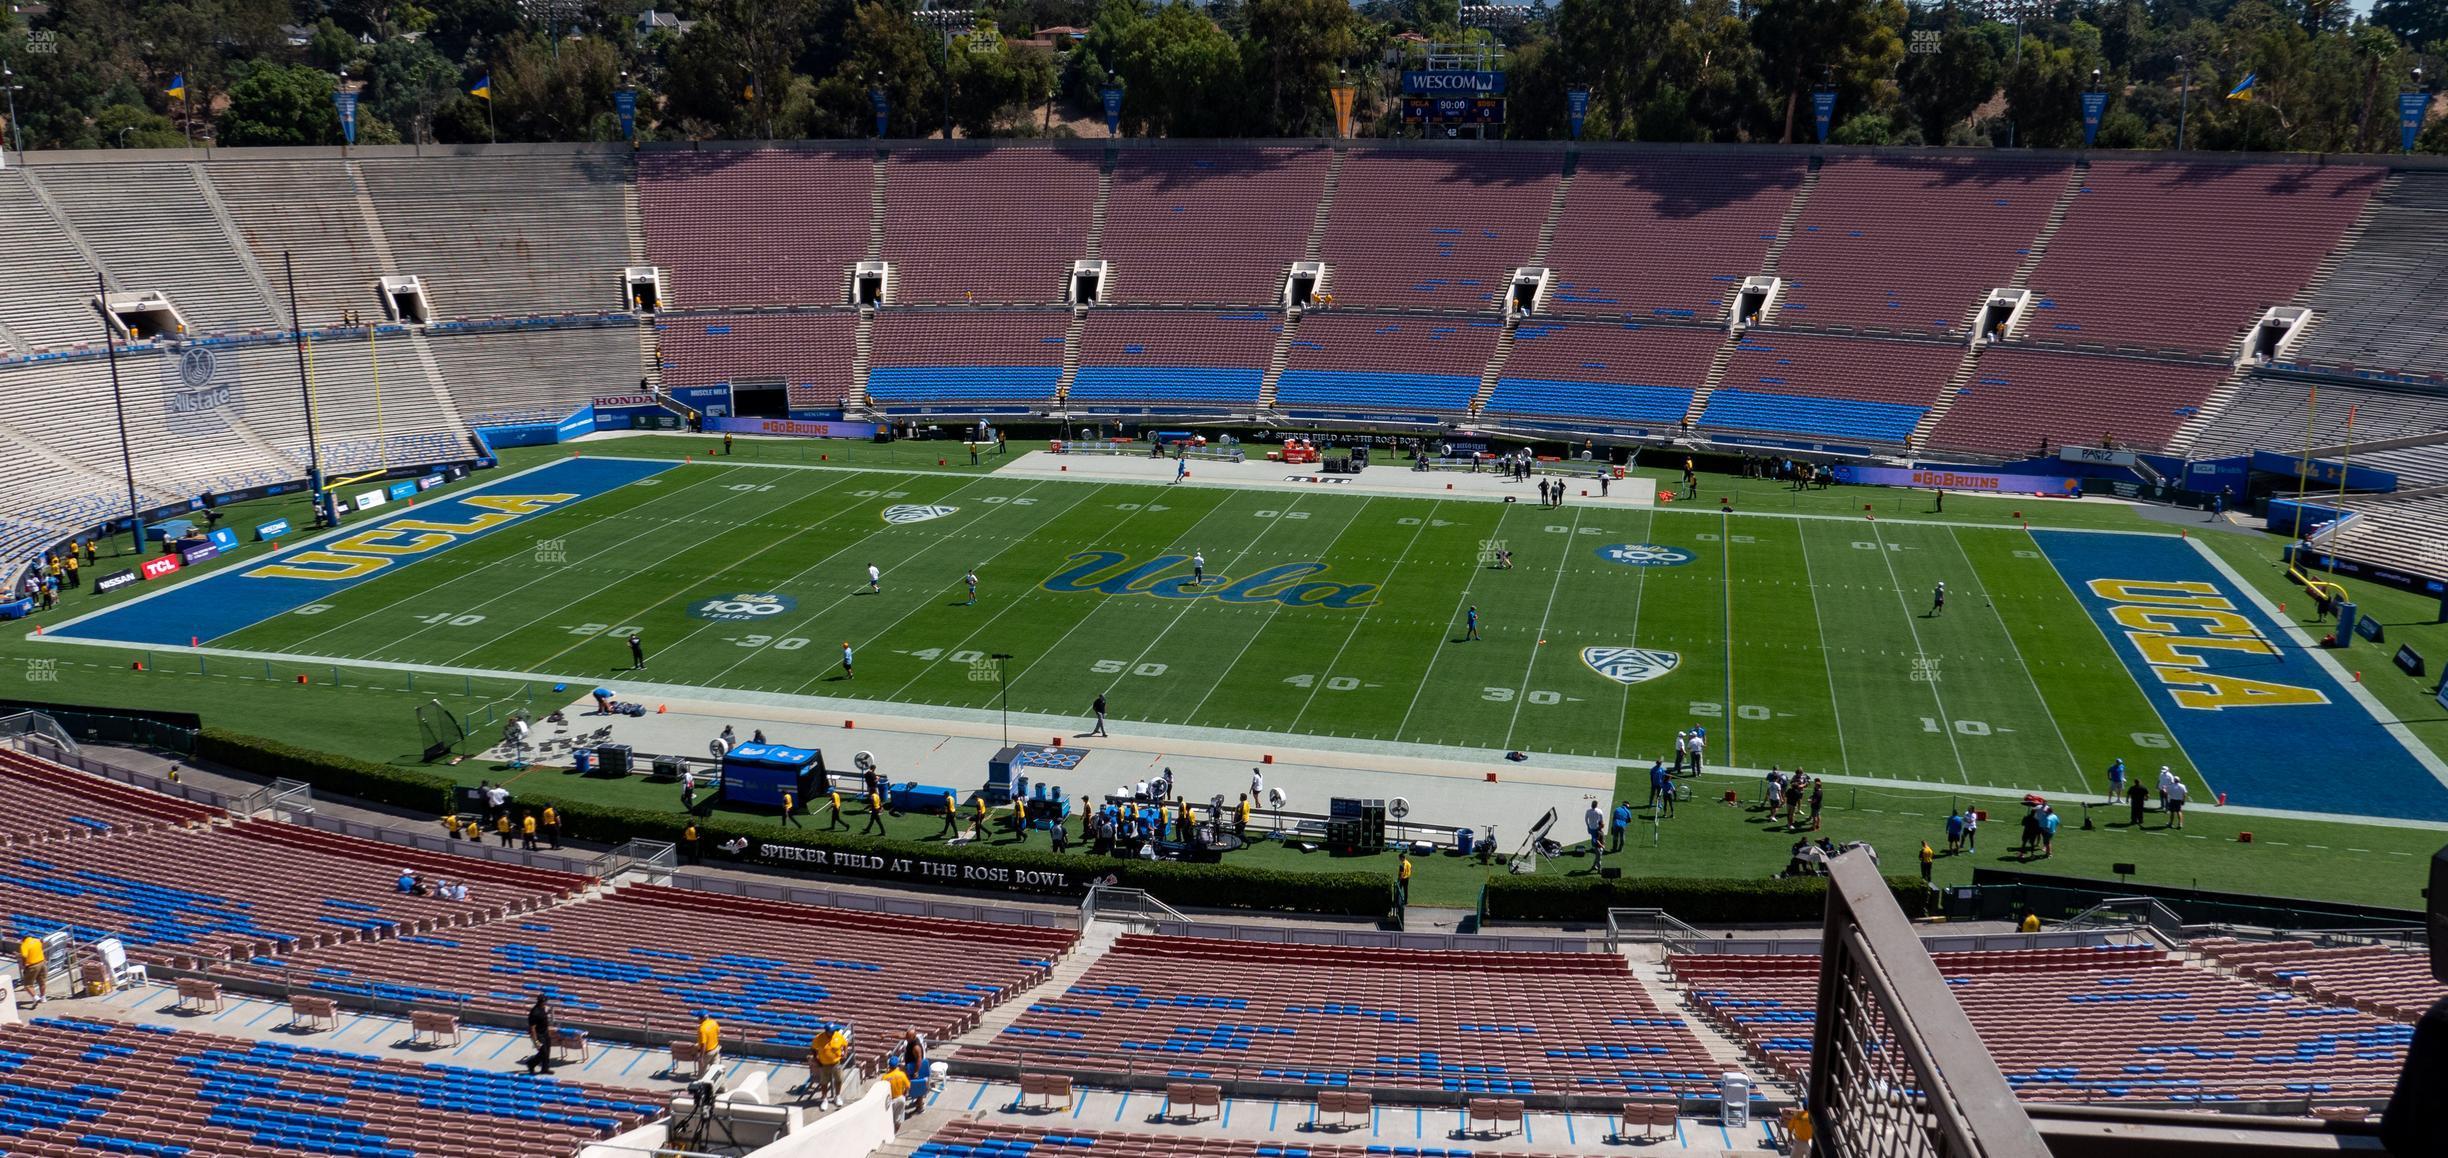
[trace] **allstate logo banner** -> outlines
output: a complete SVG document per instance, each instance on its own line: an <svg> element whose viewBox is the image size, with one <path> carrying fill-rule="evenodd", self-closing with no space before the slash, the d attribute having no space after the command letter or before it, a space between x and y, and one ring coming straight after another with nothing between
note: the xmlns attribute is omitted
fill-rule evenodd
<svg viewBox="0 0 2448 1158"><path fill-rule="evenodd" d="M1648 544L1610 544L1597 549L1597 553L1602 559L1624 565L1648 567L1685 565L1693 561L1695 554L1685 549L1671 546Z"/></svg>
<svg viewBox="0 0 2448 1158"><path fill-rule="evenodd" d="M714 596L698 601L691 607L690 614L696 618L719 621L741 621L765 618L787 613L797 606L794 598L777 593L746 593Z"/></svg>
<svg viewBox="0 0 2448 1158"><path fill-rule="evenodd" d="M193 437L215 435L230 430L234 422L245 414L235 359L224 358L212 348L192 347L165 361L165 422L172 433Z"/></svg>
<svg viewBox="0 0 2448 1158"><path fill-rule="evenodd" d="M1675 652L1629 647L1586 647L1581 654L1584 663L1600 675L1620 684L1630 685L1658 678L1671 672L1679 665L1679 655Z"/></svg>
<svg viewBox="0 0 2448 1158"><path fill-rule="evenodd" d="M882 515L885 522L892 525L903 525L933 520L955 513L959 508L955 506L898 504L884 508Z"/></svg>

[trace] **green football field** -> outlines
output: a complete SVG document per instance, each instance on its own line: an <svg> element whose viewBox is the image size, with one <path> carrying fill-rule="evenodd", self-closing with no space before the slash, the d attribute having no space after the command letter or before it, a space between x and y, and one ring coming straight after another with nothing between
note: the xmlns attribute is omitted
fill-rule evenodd
<svg viewBox="0 0 2448 1158"><path fill-rule="evenodd" d="M654 683L987 709L998 691L984 657L1003 652L1012 710L1078 715L1103 691L1117 720L1642 760L1667 752L1677 728L1707 727L1712 762L1893 779L2062 791L2093 783L2112 758L2192 768L2070 589L2021 529L1840 518L1581 508L1214 488L1113 485L997 475L689 463L418 560L316 602L203 642L230 651L613 682L627 675L627 634L642 633ZM1930 590L1943 579L1953 594L1944 615L1930 615ZM1207 584L1187 583L1192 554L1204 555ZM1483 638L1465 640L1466 609L1476 606ZM839 665L843 643L856 649L855 679ZM962 579L972 567L981 582L972 606Z"/></svg>

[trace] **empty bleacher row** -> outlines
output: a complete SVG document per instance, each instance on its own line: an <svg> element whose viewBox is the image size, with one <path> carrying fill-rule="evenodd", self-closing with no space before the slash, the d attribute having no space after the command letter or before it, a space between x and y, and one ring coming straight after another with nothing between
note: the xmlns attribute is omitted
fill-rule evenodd
<svg viewBox="0 0 2448 1158"><path fill-rule="evenodd" d="M1706 377L1713 354L1727 339L1716 329L1599 322L1522 324L1516 331L1515 345L1484 411L1491 420L1558 421L1672 429L1679 423Z"/></svg>
<svg viewBox="0 0 2448 1158"><path fill-rule="evenodd" d="M1711 395L1698 423L1701 428L1751 434L1801 434L1807 437L1881 444L1901 444L1937 400L1939 391L1964 354L1957 343L1870 341L1753 329L1742 338L1728 362L1723 382Z"/></svg>
<svg viewBox="0 0 2448 1158"><path fill-rule="evenodd" d="M506 1016L518 1016L539 992L556 998L566 1019L667 1033L681 1032L705 1012L754 1041L790 1048L804 1047L822 1025L855 1025L864 1040L883 1042L910 1026L939 1039L967 1030L980 1014L1040 980L1076 938L1072 932L829 909L635 885L601 898L467 928L442 929L413 939L334 943L274 960L258 960L235 967L238 974L342 998L380 998L460 1004Z"/></svg>
<svg viewBox="0 0 2448 1158"><path fill-rule="evenodd" d="M692 314L657 322L664 384L672 388L732 383L782 383L801 396L824 399L826 405L839 406L850 393L857 322L856 312L846 308L811 312L743 314Z"/></svg>
<svg viewBox="0 0 2448 1158"><path fill-rule="evenodd" d="M872 151L770 148L732 151L650 151L640 156L636 178L648 260L663 270L674 303L687 308L847 304L848 266L866 255L870 239L875 161Z"/></svg>
<svg viewBox="0 0 2448 1158"><path fill-rule="evenodd" d="M589 1141L626 1131L662 1115L662 1105L637 1093L557 1078L509 1075L438 1063L415 1064L324 1049L86 1018L42 1017L0 1029L0 1144L12 1158L76 1158L110 1153L145 1158L273 1158L277 1155L319 1154L366 1158L566 1158Z"/></svg>
<svg viewBox="0 0 2448 1158"><path fill-rule="evenodd" d="M1331 271L1328 287L1339 306L1495 311L1515 269L1531 263L1562 172L1562 152L1547 148L1531 150L1351 150L1345 162L1320 250Z"/></svg>
<svg viewBox="0 0 2448 1158"><path fill-rule="evenodd" d="M1123 937L1064 993L1042 996L991 1041L963 1052L975 1060L1049 1059L1064 1070L1129 1070L1186 1079L1227 1076L1325 1086L1375 1086L1507 1095L1533 1092L1652 1093L1702 1089L1717 1072L1700 1042L1679 1016L1657 1010L1620 955L1369 950L1278 945L1139 935Z"/></svg>
<svg viewBox="0 0 2448 1158"><path fill-rule="evenodd" d="M1474 1158L1479 1155L1495 1158L1541 1158L1537 1153L1518 1150L1509 1144L1498 1150L1483 1150L1460 1144L1445 1147L1299 1141L1285 1142L1248 1138L1139 1135L961 1119L947 1123L910 1153L912 1158Z"/></svg>
<svg viewBox="0 0 2448 1158"><path fill-rule="evenodd" d="M2448 437L2448 389L2401 384L2312 380L2250 370L2240 378L2236 395L2187 448L2190 454L2201 456L2333 446L2436 434Z"/></svg>
<svg viewBox="0 0 2448 1158"><path fill-rule="evenodd" d="M1554 272L1544 308L1559 315L1723 324L1731 296L1747 275L1760 271L1808 167L1803 159L1710 151L1637 157L1605 154L1584 157L1575 172L1547 263Z"/></svg>
<svg viewBox="0 0 2448 1158"><path fill-rule="evenodd" d="M895 264L895 297L910 304L1059 303L1068 300L1072 262L1087 256L1091 216L1098 200L1101 154L1087 149L953 147L896 154L885 168L884 252Z"/></svg>
<svg viewBox="0 0 2448 1158"><path fill-rule="evenodd" d="M2068 163L1937 156L1925 158L1833 158L1823 166L1777 269L1785 284L1779 324L1868 329L1915 335L1967 335L1973 312L1990 290L2007 286L2030 251L2072 168Z"/></svg>
<svg viewBox="0 0 2448 1158"><path fill-rule="evenodd" d="M2379 944L2321 947L2306 941L2247 941L2228 938L2210 938L2192 941L2187 947L2213 963L2248 979L2403 1022L2414 1023L2434 1004L2448 995L2448 987L2432 976L2428 953L2395 949Z"/></svg>
<svg viewBox="0 0 2448 1158"><path fill-rule="evenodd" d="M1480 385L1481 374L1496 350L1502 324L1493 316L1376 314L1346 313L1339 308L1305 315L1291 342L1286 367L1278 383L1277 407L1293 415L1351 413L1405 416L1457 416L1467 410Z"/></svg>
<svg viewBox="0 0 2448 1158"><path fill-rule="evenodd" d="M22 846L71 837L147 831L156 828L200 823L226 815L222 810L107 781L4 747L0 747L0 845Z"/></svg>
<svg viewBox="0 0 2448 1158"><path fill-rule="evenodd" d="M2352 498L2331 505L2344 507L2355 516L2316 541L2316 550L2413 575L2448 578L2448 494L2409 498L2382 497Z"/></svg>
<svg viewBox="0 0 2448 1158"><path fill-rule="evenodd" d="M85 942L118 936L133 961L193 965L284 952L327 942L426 930L536 907L543 902L572 895L588 883L585 878L414 850L282 824L250 821L223 828L184 828L18 848L0 866L0 922L12 939L67 927ZM396 882L403 867L469 884L470 900L455 902L397 892Z"/></svg>
<svg viewBox="0 0 2448 1158"><path fill-rule="evenodd" d="M2232 372L2225 363L2097 356L2003 344L1982 350L1975 370L1929 437L1930 448L1984 456L2005 457L2053 454L2059 445L2108 443L2135 450L2159 450L2171 447L2183 425L2197 414Z"/></svg>
<svg viewBox="0 0 2448 1158"><path fill-rule="evenodd" d="M980 407L1043 407L1053 400L1061 376L1070 312L1049 309L1033 311L882 311L874 320L872 361L866 391L875 405L885 409L963 403Z"/></svg>
<svg viewBox="0 0 2448 1158"><path fill-rule="evenodd" d="M1102 299L1119 304L1270 304L1279 301L1290 263L1303 255L1332 158L1327 149L1314 148L1185 147L1124 153L1114 163L1111 197L1098 256L1110 264Z"/></svg>
<svg viewBox="0 0 2448 1158"><path fill-rule="evenodd" d="M2295 361L2336 370L2401 375L2410 372L2440 376L2448 365L2448 181L2426 175L2402 174L2382 186L2363 231L2335 256L2336 269L2310 298L2318 321L2293 354Z"/></svg>
<svg viewBox="0 0 2448 1158"><path fill-rule="evenodd" d="M2384 1101L2393 1089L2413 1027L2328 1001L2265 987L2174 960L2155 946L1934 954L1949 987L2019 1096L2030 1101L2107 1100L2201 1104L2263 1100ZM1669 966L1689 1000L1745 1043L1760 1062L1788 1080L1802 1081L1808 1069L1820 971L1818 956L1727 956L1692 954L1669 957Z"/></svg>
<svg viewBox="0 0 2448 1158"><path fill-rule="evenodd" d="M1247 410L1256 407L1264 375L1283 325L1278 314L1257 309L1236 312L1113 309L1092 312L1084 329L1077 375L1066 396L1074 410L1092 410L1104 406L1172 404Z"/></svg>

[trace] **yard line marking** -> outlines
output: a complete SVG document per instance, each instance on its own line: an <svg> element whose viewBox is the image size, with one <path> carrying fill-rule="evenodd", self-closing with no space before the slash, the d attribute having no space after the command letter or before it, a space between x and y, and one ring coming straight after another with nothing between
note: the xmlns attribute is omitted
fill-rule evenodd
<svg viewBox="0 0 2448 1158"><path fill-rule="evenodd" d="M1012 611L1024 605L1035 593L1035 588L1023 588L1010 600L1003 603L984 621L959 640L947 653L965 649ZM1122 518L1108 526L1105 532L1086 546L1092 548L1108 541L1133 519L1144 512L1147 503L1141 503ZM932 671L934 666L930 663L893 692L890 698L897 699ZM1078 509L1101 492L1110 489L1110 484L1100 484L1088 498L1065 509L1063 513Z"/></svg>
<svg viewBox="0 0 2448 1158"><path fill-rule="evenodd" d="M1471 592L1477 580L1489 568L1482 566L1473 568L1470 578L1463 584L1461 593L1452 611L1438 629L1439 645L1432 651L1429 664L1422 672L1413 698L1404 715L1392 733L1398 737L1404 734L1420 699L1430 682L1438 660L1452 647L1452 641L1447 636L1470 603ZM1521 507L1509 504L1502 509L1492 532L1501 532L1506 519ZM1502 538L1501 534L1492 534L1491 538Z"/></svg>
<svg viewBox="0 0 2448 1158"><path fill-rule="evenodd" d="M1550 596L1544 608L1521 684L1514 698L1515 707L1501 748L1511 750L1521 711L1525 702L1546 635L1547 626L1565 569L1560 561L1551 585ZM1565 540L1567 553L1576 540L1581 510L1576 509Z"/></svg>
<svg viewBox="0 0 2448 1158"><path fill-rule="evenodd" d="M1906 617L1908 629L1913 638L1915 652L1925 659L1928 654L1922 643L1892 557L1893 553L1885 542L1882 530L1873 522L1872 527L1877 546L1877 551L1890 574L1891 586ZM1952 719L1944 707L1943 697L1936 681L1927 681L1952 752L1958 765L1959 775L1966 785L1971 783L1967 768L1963 762Z"/></svg>
<svg viewBox="0 0 2448 1158"><path fill-rule="evenodd" d="M1185 723L1193 722L1218 687L1228 680L1257 639L1264 635L1276 614L1285 604L1274 600L1264 612L1259 628L1250 634L1220 675L1214 679L1183 719ZM1334 549L1359 521L1376 496L1365 497L1349 519L1339 528L1322 553L1321 558L1334 558ZM1311 688L1311 697L1331 674L1330 667ZM1377 593L1378 599L1382 599L1385 587L1381 584ZM1415 542L1420 531L1415 530L1413 538ZM1366 614L1367 607L1363 607L1362 616ZM1375 607L1375 599L1368 606ZM1419 526L1425 528L1424 519Z"/></svg>
<svg viewBox="0 0 2448 1158"><path fill-rule="evenodd" d="M1644 641L1639 628L1639 618L1645 594L1645 577L1649 567L1634 567L1635 591L1634 606L1628 620L1632 630L1632 644L1639 645ZM1622 687L1621 703L1618 713L1618 728L1616 741L1611 752L1599 754L1622 758L1628 726L1632 684L1626 682ZM1650 541L1655 529L1654 512L1642 512L1645 516L1639 535L1642 542Z"/></svg>
<svg viewBox="0 0 2448 1158"><path fill-rule="evenodd" d="M1721 506L1719 536L1721 551L1721 591L1723 607L1723 651L1725 662L1724 700L1726 715L1726 734L1725 763L1738 763L1736 752L1738 725L1741 715L1735 693L1734 674L1736 661L1732 611L1732 588L1730 508Z"/></svg>
<svg viewBox="0 0 2448 1158"><path fill-rule="evenodd" d="M441 591L453 584L485 574L494 568L516 560L518 556L513 554L480 565L466 572L429 585L419 585L407 594L372 608L354 617L333 624L322 630L286 645L292 648L304 648L315 640L362 622L377 614L392 610L409 601ZM580 557L580 562L594 559L655 531L685 521L679 520L656 520L655 525ZM724 476L718 470L694 483L658 492L633 510L678 497ZM562 564L508 592L500 592L476 606L482 606L534 583L556 577L577 567L578 561ZM404 636L390 640L369 651L368 656L406 641L424 629L420 628ZM713 502L690 511L688 518L695 518L712 509ZM574 509L581 503L574 503L567 507L558 508L542 517L547 518L562 511ZM446 557L448 548L427 558L437 559ZM282 617L277 615L255 622L251 627ZM616 488L596 497L604 497L626 488Z"/></svg>
<svg viewBox="0 0 2448 1158"><path fill-rule="evenodd" d="M576 607L587 599L600 593L601 589L586 591L577 598L566 601L543 614L531 616L516 626L496 629L491 640L463 649L444 662L453 662L508 638L514 633L538 626ZM574 651L603 639L610 634L609 627L630 625L671 598L666 597L639 611L612 619L605 632L579 637L577 641L553 653L542 662L549 664ZM736 568L740 565L792 540L789 536L775 536L765 545L725 566L723 570L701 581L709 583ZM713 533L694 540L686 549L673 553L678 557L688 557L705 544L739 529L744 524L728 523ZM838 481L826 487L789 499L758 516L776 515L807 500L827 493ZM501 598L534 585L534 580L495 597ZM818 522L820 525L849 512L845 510ZM633 572L615 583L644 573ZM693 580L690 585L695 586L697 581ZM488 600L482 606L494 601Z"/></svg>
<svg viewBox="0 0 2448 1158"><path fill-rule="evenodd" d="M1183 604L1171 621L1154 635L1132 659L1123 674L1145 661L1161 642L1198 604L1193 600L1183 600ZM1295 520L1280 516L1269 521L1235 556L1225 572L1219 572L1218 579L1232 571L1238 571L1242 561L1278 526ZM1282 508L1285 515L1296 509L1307 495L1296 495ZM1107 683L1106 691L1120 686L1119 675ZM1186 716L1184 722L1189 723Z"/></svg>
<svg viewBox="0 0 2448 1158"><path fill-rule="evenodd" d="M1954 529L1949 528L1946 535L1958 556L1962 559L1974 585L2003 631L2016 665L2024 675L2042 715L2049 723L2073 770L2075 791L2088 791L2086 774L2041 690L2002 615L1995 615L1994 601L1987 593L1985 584Z"/></svg>
<svg viewBox="0 0 2448 1158"><path fill-rule="evenodd" d="M1388 569L1386 580L1379 585L1378 598L1363 608L1348 630L1344 639L1292 719L1286 726L1287 731L1298 732L1300 721L1314 704L1326 678L1330 678L1337 665L1364 624L1370 612L1384 602L1383 596L1401 570L1401 566L1444 504L1442 499L1432 500L1429 512L1420 518L1413 535ZM1407 624L1416 621L1402 620Z"/></svg>
<svg viewBox="0 0 2448 1158"><path fill-rule="evenodd" d="M788 626L773 633L778 637L790 637L806 629L856 594L857 587L852 592L841 594L823 608L801 617ZM794 575L784 582L793 584L850 551L872 540L877 531L850 540ZM744 655L701 682L710 684L721 679L756 656L761 649L746 649ZM994 476L985 475L976 477L937 496L934 501L939 504ZM706 629L701 627L674 643L674 647ZM930 547L945 540L937 539ZM916 554L924 554L925 547Z"/></svg>
<svg viewBox="0 0 2448 1158"><path fill-rule="evenodd" d="M1846 714L1841 705L1825 632L1825 613L1816 593L1818 589L1810 561L1807 536L1797 534L1797 549L1801 555L1805 571L1805 585L1811 594L1815 624L1822 651L1822 665L1827 677L1831 700L1831 709L1838 746L1839 773L1849 773L1849 754L1844 737L1842 720Z"/></svg>

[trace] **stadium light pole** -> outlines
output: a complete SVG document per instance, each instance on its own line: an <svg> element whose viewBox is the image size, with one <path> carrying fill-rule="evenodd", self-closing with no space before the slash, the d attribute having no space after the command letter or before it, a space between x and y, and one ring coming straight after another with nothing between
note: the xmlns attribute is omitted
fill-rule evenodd
<svg viewBox="0 0 2448 1158"><path fill-rule="evenodd" d="M14 95L22 86L15 82L13 70L4 64L0 64L0 89L5 89L9 124L15 148L22 162L24 151L22 140L22 130L14 106ZM2418 86L2420 69L2416 69Z"/></svg>
<svg viewBox="0 0 2448 1158"><path fill-rule="evenodd" d="M1008 702L1007 663L1015 657L1008 653L995 653L990 657L996 661L1000 706L1002 721L1002 747L1006 748L1010 747L1008 729Z"/></svg>
<svg viewBox="0 0 2448 1158"><path fill-rule="evenodd" d="M307 477L310 501L320 515L324 498L319 456L319 442L305 352L305 324L299 312L295 285L293 261L290 251L284 250L284 271L290 308L293 342L307 427L309 460ZM336 510L330 522L336 526L338 522Z"/></svg>
<svg viewBox="0 0 2448 1158"><path fill-rule="evenodd" d="M127 429L124 400L117 363L116 327L107 302L108 289L102 274L96 273L97 294L96 303L105 328L106 348L127 495L131 538L134 553L140 557L144 554L144 537L133 474L132 455Z"/></svg>

